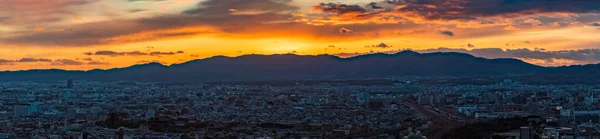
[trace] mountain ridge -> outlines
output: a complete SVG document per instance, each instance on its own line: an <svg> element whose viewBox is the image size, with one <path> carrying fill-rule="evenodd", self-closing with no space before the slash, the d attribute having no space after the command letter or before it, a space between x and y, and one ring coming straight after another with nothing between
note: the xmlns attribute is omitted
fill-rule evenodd
<svg viewBox="0 0 600 139"><path fill-rule="evenodd" d="M6 71L0 72L0 80L62 80L67 79L113 81L118 80L149 81L180 82L234 81L247 80L283 80L312 79L349 79L382 78L409 76L440 77L494 76L511 75L530 75L578 68L568 67L543 67L527 63L517 59L507 58L488 59L463 53L451 52L420 53L412 51L402 51L394 54L378 53L345 58L332 55L305 55L285 54L263 55L252 54L234 57L220 56L215 56L203 59L198 59L168 66L155 62L133 65L125 68L82 70L63 70L59 69ZM600 67L587 65L583 67Z"/></svg>

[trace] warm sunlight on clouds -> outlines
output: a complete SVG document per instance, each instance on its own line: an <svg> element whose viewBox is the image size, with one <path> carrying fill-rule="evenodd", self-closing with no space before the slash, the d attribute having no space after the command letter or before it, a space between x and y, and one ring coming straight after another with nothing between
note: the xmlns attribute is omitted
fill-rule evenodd
<svg viewBox="0 0 600 139"><path fill-rule="evenodd" d="M219 55L236 56L247 54L270 54L291 53L304 55L333 54L344 56L380 52L395 52L408 49L426 52L446 50L441 48L464 50L481 57L497 58L491 53L473 53L483 50L531 50L589 55L583 58L545 57L525 57L510 53L502 57L518 58L535 64L549 66L600 63L600 57L595 57L596 51L584 51L598 49L600 34L600 2L594 1L564 1L438 0L416 1L392 0L379 1L371 0L256 0L250 1L228 0L140 0L116 1L82 0L40 1L5 0L0 2L0 53L0 70L46 69L51 68L88 70L98 68L106 69L150 62L170 64Z"/></svg>

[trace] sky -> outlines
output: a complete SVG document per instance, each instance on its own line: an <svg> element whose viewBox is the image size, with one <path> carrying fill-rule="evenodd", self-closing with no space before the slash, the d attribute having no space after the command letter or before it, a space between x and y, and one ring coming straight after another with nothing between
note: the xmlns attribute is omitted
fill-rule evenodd
<svg viewBox="0 0 600 139"><path fill-rule="evenodd" d="M277 54L292 53L300 55L312 55L327 54L347 57L372 53L392 53L409 50L425 53L432 52L460 52L487 58L516 58L540 66L556 66L600 63L600 1L592 0L564 1L530 0L254 0L48 0L0 0L0 70L58 69L81 70L120 68L142 63L157 62L167 65L216 56L237 56L249 54Z"/></svg>

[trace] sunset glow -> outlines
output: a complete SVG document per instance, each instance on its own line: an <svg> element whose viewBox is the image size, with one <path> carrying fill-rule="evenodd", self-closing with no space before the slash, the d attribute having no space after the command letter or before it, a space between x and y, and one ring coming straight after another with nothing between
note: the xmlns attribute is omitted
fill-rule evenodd
<svg viewBox="0 0 600 139"><path fill-rule="evenodd" d="M168 65L220 55L237 56L248 54L273 54L292 53L300 55L312 55L327 54L345 57L378 52L393 53L409 49L421 52L466 52L479 57L494 58L516 58L538 65L553 66L600 63L600 1L581 1L565 3L558 1L545 1L511 2L496 0L484 2L473 0L432 0L428 1L394 0L181 0L71 0L49 1L27 0L2 0L0 7L0 70L55 69L83 70L116 68L151 62L158 62Z"/></svg>

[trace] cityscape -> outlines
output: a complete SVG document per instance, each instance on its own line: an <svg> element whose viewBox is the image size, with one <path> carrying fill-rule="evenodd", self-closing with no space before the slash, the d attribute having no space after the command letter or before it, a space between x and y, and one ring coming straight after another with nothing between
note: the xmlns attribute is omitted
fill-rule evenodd
<svg viewBox="0 0 600 139"><path fill-rule="evenodd" d="M600 0L0 0L0 139L600 139Z"/></svg>
<svg viewBox="0 0 600 139"><path fill-rule="evenodd" d="M600 136L598 125L600 116L598 96L600 92L599 85L526 85L510 79L506 79L501 82L485 85L443 85L425 84L412 80L398 80L367 85L339 82L308 83L302 82L286 85L273 83L241 84L180 84L141 82L102 82L73 80L57 81L17 81L0 83L0 89L3 94L0 112L1 119L0 138L114 138L118 139L139 138L157 139L170 138L176 139L189 138L407 138L411 139L424 138L546 138L550 139L577 138L596 138ZM373 81L360 81L366 83Z"/></svg>

